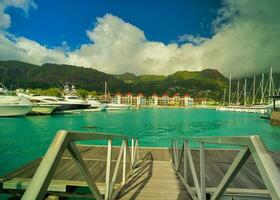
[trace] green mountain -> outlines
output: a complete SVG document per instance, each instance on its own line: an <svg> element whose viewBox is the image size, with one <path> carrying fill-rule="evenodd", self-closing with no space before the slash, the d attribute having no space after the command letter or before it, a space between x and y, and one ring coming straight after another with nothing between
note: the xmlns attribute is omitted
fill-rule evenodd
<svg viewBox="0 0 280 200"><path fill-rule="evenodd" d="M120 79L126 82L126 83L133 92L143 92L148 95L155 93L162 94L166 92L170 94L178 93L183 94L188 93L193 96L198 97L209 97L214 99L219 100L222 94L223 89L227 87L228 81L223 75L216 70L210 69L205 70L192 72L188 71L179 71L167 76L159 75L143 75L137 76L133 74L127 74L115 75L115 77Z"/></svg>
<svg viewBox="0 0 280 200"><path fill-rule="evenodd" d="M110 86L111 92L116 92L125 89L126 85L123 81L118 79L111 75L90 68L86 68L68 65L63 65L53 64L47 63L41 66L31 64L17 61L0 61L0 81L7 87L13 86L17 88L42 88L44 89L52 87L63 87L64 84L74 84L78 88L82 88L88 90L96 90L100 92L104 90L104 82L107 81Z"/></svg>
<svg viewBox="0 0 280 200"><path fill-rule="evenodd" d="M207 97L220 100L224 88L227 87L228 81L223 75L216 70L209 69L201 71L192 72L188 71L179 71L167 76L159 75L142 75L138 76L131 73L127 73L116 75L107 74L91 68L86 68L68 65L62 65L47 63L40 66L18 61L0 61L0 81L9 88L39 88L46 89L52 87L61 87L65 84L74 84L78 88L82 88L88 90L94 90L98 93L103 93L104 89L104 83L106 80L112 93L120 92L125 93L130 92L134 94L141 92L146 95L150 95L156 93L160 95L167 92L170 96L175 93L179 93L182 95L188 93L194 97Z"/></svg>

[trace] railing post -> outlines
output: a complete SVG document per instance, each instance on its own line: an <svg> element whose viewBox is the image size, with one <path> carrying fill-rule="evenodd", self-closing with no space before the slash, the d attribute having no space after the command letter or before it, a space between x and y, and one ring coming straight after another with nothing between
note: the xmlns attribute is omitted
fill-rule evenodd
<svg viewBox="0 0 280 200"><path fill-rule="evenodd" d="M111 164L112 148L112 139L109 139L108 142L107 158L106 167L106 178L105 182L106 180L105 187L105 200L109 200L110 198L110 180Z"/></svg>
<svg viewBox="0 0 280 200"><path fill-rule="evenodd" d="M187 184L187 164L188 160L187 153L187 148L186 150L187 146L187 141L184 141L184 150L183 154L184 164L183 169L184 167L184 179Z"/></svg>
<svg viewBox="0 0 280 200"><path fill-rule="evenodd" d="M123 168L122 181L122 185L124 185L126 181L126 161L127 147L127 142L125 138L123 141L124 142L124 146L123 159Z"/></svg>
<svg viewBox="0 0 280 200"><path fill-rule="evenodd" d="M134 165L134 138L132 138L131 143L131 163L133 167Z"/></svg>
<svg viewBox="0 0 280 200"><path fill-rule="evenodd" d="M201 142L200 145L200 181L201 191L201 195L200 200L204 200L206 199L206 195L205 180L205 154L204 143Z"/></svg>
<svg viewBox="0 0 280 200"><path fill-rule="evenodd" d="M173 155L174 159L175 169L177 169L178 162L177 161L176 147L176 142L174 139L173 141L172 144L173 142L172 148L173 146L173 154L174 156Z"/></svg>
<svg viewBox="0 0 280 200"><path fill-rule="evenodd" d="M179 160L179 141L177 140L175 141L176 147L176 152L177 162L177 166L178 168Z"/></svg>

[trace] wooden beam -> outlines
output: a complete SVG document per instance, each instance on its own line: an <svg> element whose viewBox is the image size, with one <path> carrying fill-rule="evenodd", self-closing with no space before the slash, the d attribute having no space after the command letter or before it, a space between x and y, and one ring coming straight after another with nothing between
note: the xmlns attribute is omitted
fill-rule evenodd
<svg viewBox="0 0 280 200"><path fill-rule="evenodd" d="M227 188L235 177L239 171L250 155L250 151L248 147L244 147L238 154L234 160L232 164L224 176L221 182L218 186L217 189L212 196L211 199L212 200L220 199Z"/></svg>
<svg viewBox="0 0 280 200"><path fill-rule="evenodd" d="M22 200L31 200L33 199L38 200L43 199L56 168L65 149L68 142L68 133L65 131L59 131L56 135L46 153L34 176L33 177L31 182L27 189L22 198Z"/></svg>
<svg viewBox="0 0 280 200"><path fill-rule="evenodd" d="M70 142L68 146L67 147L68 150L72 156L75 162L79 168L81 173L85 180L88 184L89 188L91 191L94 197L98 200L102 200L103 198L95 183L93 178L87 168L83 160L78 151L78 150L73 142Z"/></svg>
<svg viewBox="0 0 280 200"><path fill-rule="evenodd" d="M112 139L109 139L108 142L107 156L106 167L106 178L105 183L106 187L105 192L105 200L109 200L110 198L110 189L111 191L110 186L111 186L110 184L110 180L111 166L112 150Z"/></svg>

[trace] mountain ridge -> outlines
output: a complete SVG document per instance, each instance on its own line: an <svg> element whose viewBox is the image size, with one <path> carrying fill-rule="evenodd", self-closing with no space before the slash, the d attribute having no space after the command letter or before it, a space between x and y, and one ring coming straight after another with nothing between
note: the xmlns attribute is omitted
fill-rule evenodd
<svg viewBox="0 0 280 200"><path fill-rule="evenodd" d="M128 72L121 74L114 75L105 73L92 68L88 68L77 66L61 64L46 63L40 66L24 62L10 60L12 61L0 61L0 81L8 87L14 86L14 88L40 88L44 89L52 87L61 87L65 84L74 84L78 88L82 88L88 90L95 90L99 93L103 93L104 89L104 81L108 83L111 93L125 93L130 92L134 94L143 93L146 95L150 95L154 93L161 94L166 93L170 94L179 93L183 95L188 93L196 97L210 97L217 100L223 90L227 85L227 78L225 77L219 72L217 70L209 69L194 72L190 71L178 71L169 75L136 75Z"/></svg>

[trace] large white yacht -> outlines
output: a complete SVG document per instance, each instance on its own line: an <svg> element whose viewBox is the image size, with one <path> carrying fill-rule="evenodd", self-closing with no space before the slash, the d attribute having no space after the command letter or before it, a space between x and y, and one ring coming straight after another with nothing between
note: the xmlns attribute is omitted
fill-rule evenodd
<svg viewBox="0 0 280 200"><path fill-rule="evenodd" d="M38 115L46 115L51 114L53 113L55 109L59 107L61 103L57 100L53 100L53 98L49 98L49 96L43 96L31 94L18 93L18 96L23 97L28 99L33 103L33 107L31 111L27 114Z"/></svg>
<svg viewBox="0 0 280 200"><path fill-rule="evenodd" d="M22 97L9 95L7 91L2 88L0 88L0 117L19 116L23 116L30 112L32 108L32 104L29 100Z"/></svg>
<svg viewBox="0 0 280 200"><path fill-rule="evenodd" d="M85 108L82 104L82 106L78 103L74 103L66 100L63 98L61 98L53 96L46 96L34 95L33 97L32 95L31 101L36 102L41 102L39 103L44 104L54 105L56 106L53 111L53 112L58 113L67 112L71 112L78 109L82 109ZM89 107L89 104L88 105Z"/></svg>
<svg viewBox="0 0 280 200"><path fill-rule="evenodd" d="M67 84L64 88L64 100L69 103L71 103L73 108L72 110L82 109L86 109L90 107L90 103L89 103L80 97L76 95L76 91L75 86L72 85L71 90L70 89Z"/></svg>

